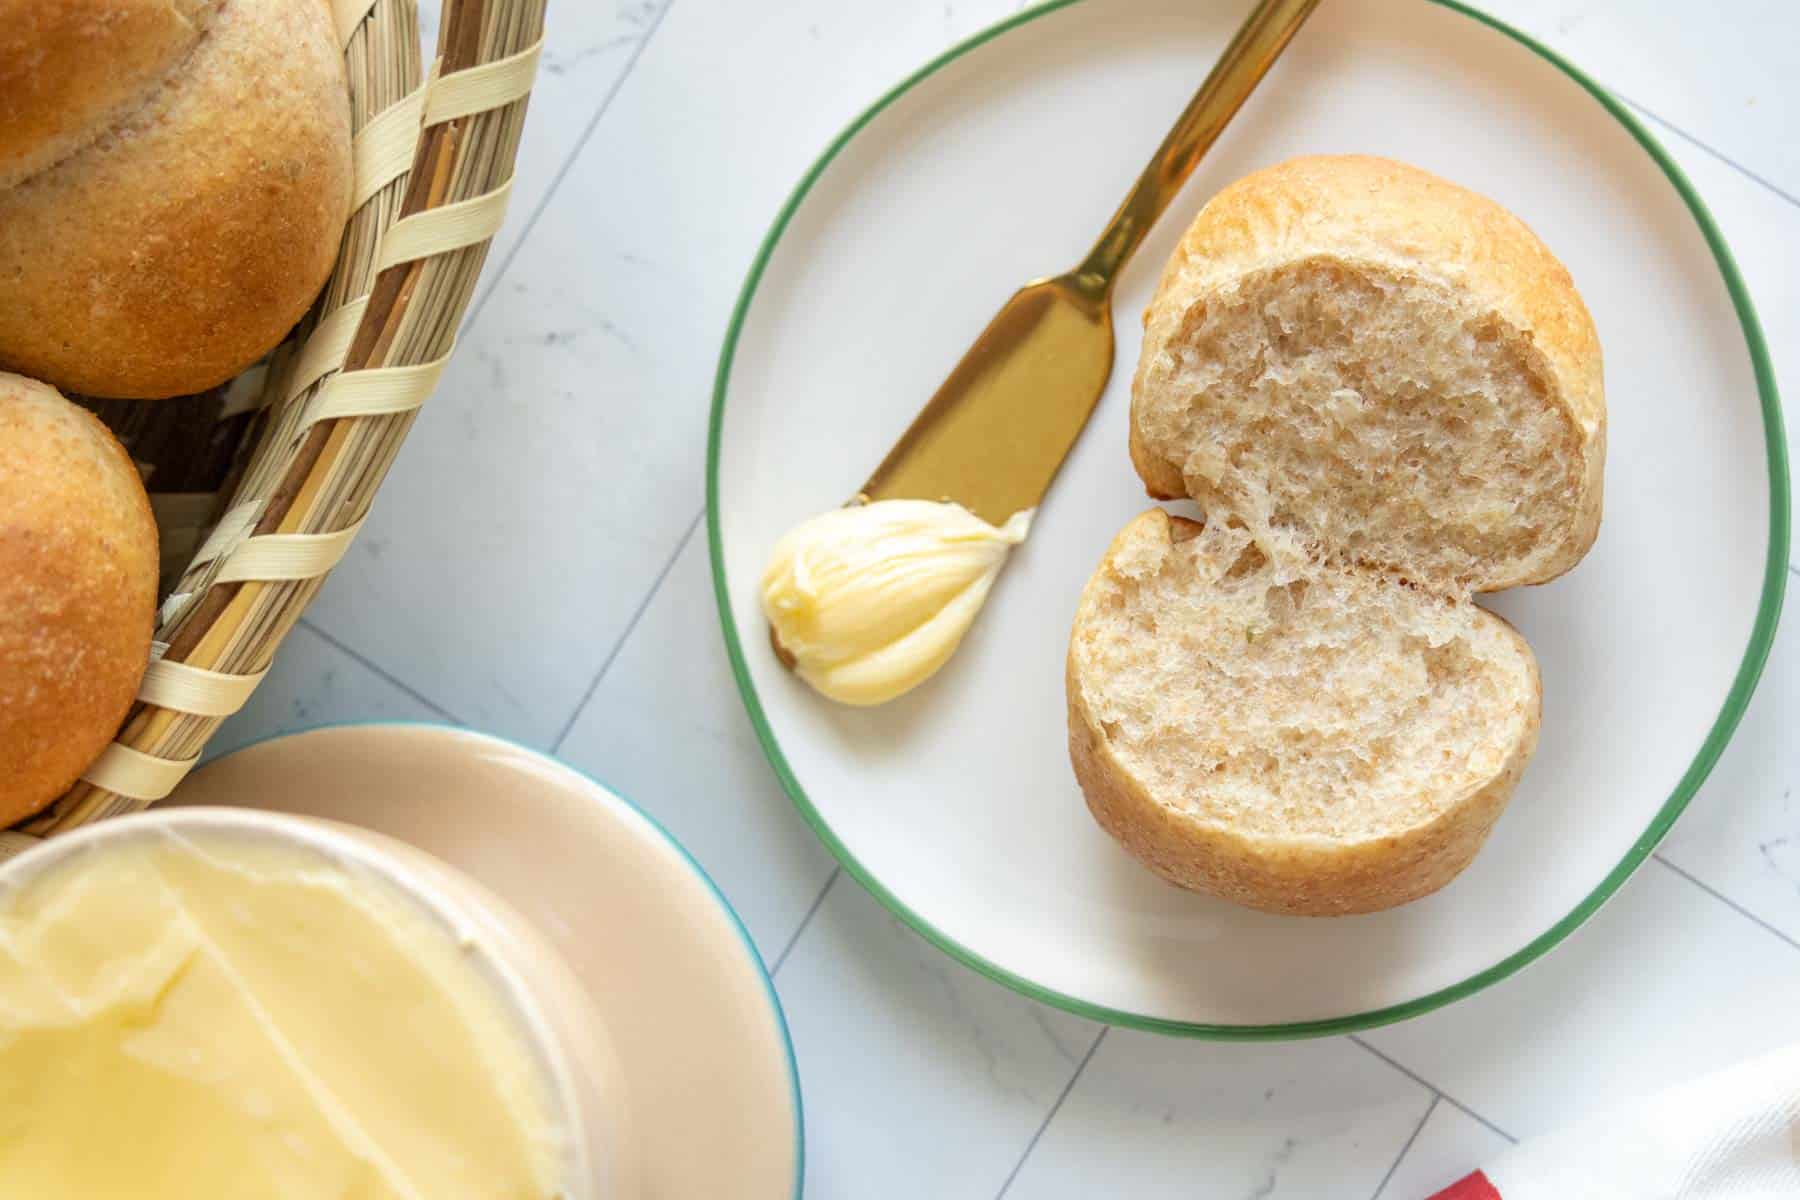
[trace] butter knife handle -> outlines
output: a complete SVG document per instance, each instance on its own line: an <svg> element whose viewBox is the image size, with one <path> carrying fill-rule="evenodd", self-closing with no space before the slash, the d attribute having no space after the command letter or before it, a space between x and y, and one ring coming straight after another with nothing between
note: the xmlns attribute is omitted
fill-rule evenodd
<svg viewBox="0 0 1800 1200"><path fill-rule="evenodd" d="M1074 275L1082 287L1095 296L1109 293L1115 278L1199 162L1317 4L1319 0L1260 0L1167 135L1130 192Z"/></svg>

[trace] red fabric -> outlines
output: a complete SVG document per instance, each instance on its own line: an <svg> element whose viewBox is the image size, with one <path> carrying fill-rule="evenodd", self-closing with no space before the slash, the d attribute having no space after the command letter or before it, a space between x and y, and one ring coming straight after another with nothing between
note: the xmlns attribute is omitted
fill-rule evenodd
<svg viewBox="0 0 1800 1200"><path fill-rule="evenodd" d="M1501 1194L1481 1171L1477 1171L1434 1195L1430 1200L1503 1200Z"/></svg>

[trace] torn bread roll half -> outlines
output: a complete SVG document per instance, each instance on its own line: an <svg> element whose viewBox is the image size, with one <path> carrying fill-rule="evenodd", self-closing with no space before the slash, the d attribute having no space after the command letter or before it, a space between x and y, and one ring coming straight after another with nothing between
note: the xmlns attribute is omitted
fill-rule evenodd
<svg viewBox="0 0 1800 1200"><path fill-rule="evenodd" d="M1356 568L1283 565L1265 555L1241 526L1201 525L1153 509L1134 520L1114 541L1081 598L1066 665L1071 759L1090 810L1100 825L1146 866L1173 883L1266 911L1311 915L1349 914L1393 907L1440 888L1471 861L1503 808L1537 743L1541 694L1535 660L1522 636L1482 608L1408 588Z"/></svg>
<svg viewBox="0 0 1800 1200"><path fill-rule="evenodd" d="M1570 569L1593 543L1600 519L1605 420L1598 335L1568 273L1523 224L1492 202L1414 168L1376 158L1301 158L1247 177L1215 197L1179 244L1150 306L1132 401L1131 456L1152 496L1198 500L1205 525L1152 510L1131 522L1108 550L1080 600L1067 662L1070 753L1093 816L1132 855L1170 882L1269 912L1311 915L1361 914L1409 902L1443 887L1475 857L1537 746L1542 691L1532 650L1511 626L1472 603L1472 593L1543 581Z"/></svg>
<svg viewBox="0 0 1800 1200"><path fill-rule="evenodd" d="M1262 537L1279 536L1315 557L1365 562L1420 584L1451 591L1486 592L1547 580L1571 568L1594 542L1600 520L1605 434L1602 358L1596 328L1566 269L1522 222L1493 201L1410 166L1377 157L1300 158L1253 174L1221 191L1199 214L1168 263L1145 318L1145 337L1133 389L1130 442L1133 461L1153 497L1192 497L1209 511L1231 511Z"/></svg>

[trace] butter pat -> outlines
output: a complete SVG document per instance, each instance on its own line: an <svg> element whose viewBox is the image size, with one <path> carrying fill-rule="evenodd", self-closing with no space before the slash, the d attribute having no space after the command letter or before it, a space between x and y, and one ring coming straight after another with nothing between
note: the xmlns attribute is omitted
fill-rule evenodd
<svg viewBox="0 0 1800 1200"><path fill-rule="evenodd" d="M834 510L801 523L777 543L761 582L762 606L778 643L801 678L826 697L851 705L876 705L905 693L935 673L954 652L982 606L1010 549L1025 540L1032 511L1020 512L997 528L955 504L916 500L884 500Z"/></svg>
<svg viewBox="0 0 1800 1200"><path fill-rule="evenodd" d="M554 1121L550 1086L498 984L444 918L363 868L311 846L223 834L183 835L162 831L97 842L0 889L0 1199L58 1196L262 1200L433 1200L451 1196L527 1200L564 1196L566 1131Z"/></svg>

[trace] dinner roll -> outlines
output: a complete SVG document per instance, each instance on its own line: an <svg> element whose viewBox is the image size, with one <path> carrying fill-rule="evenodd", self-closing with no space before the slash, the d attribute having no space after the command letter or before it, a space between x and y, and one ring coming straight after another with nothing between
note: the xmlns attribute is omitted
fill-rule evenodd
<svg viewBox="0 0 1800 1200"><path fill-rule="evenodd" d="M1364 914L1415 900L1443 887L1474 859L1537 748L1543 693L1534 654L1518 631L1471 600L1474 593L1545 581L1571 568L1594 543L1601 514L1606 412L1598 334L1568 271L1522 222L1491 200L1403 163L1365 156L1295 158L1226 186L1200 212L1170 259L1148 310L1131 406L1130 455L1151 496L1198 500L1204 524L1151 509L1120 532L1084 590L1071 636L1066 675L1070 760L1093 818L1129 853L1169 882L1264 911L1300 915Z"/></svg>
<svg viewBox="0 0 1800 1200"><path fill-rule="evenodd" d="M161 397L201 391L225 381L271 350L303 314L330 273L348 213L352 177L348 101L343 65L326 0L0 0L0 365L74 392L111 397Z"/></svg>
<svg viewBox="0 0 1800 1200"><path fill-rule="evenodd" d="M158 567L157 533L147 496L130 457L101 422L42 383L0 372L0 828L33 814L61 795L110 741L131 704L147 664L155 614Z"/></svg>

